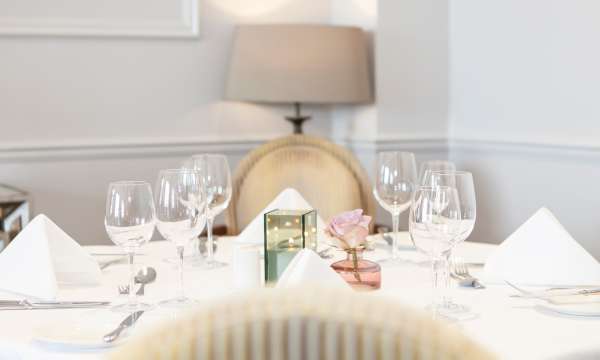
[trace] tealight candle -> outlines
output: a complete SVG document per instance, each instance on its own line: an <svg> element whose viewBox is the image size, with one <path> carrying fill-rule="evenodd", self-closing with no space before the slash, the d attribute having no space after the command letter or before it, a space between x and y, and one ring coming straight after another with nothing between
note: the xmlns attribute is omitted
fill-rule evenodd
<svg viewBox="0 0 600 360"><path fill-rule="evenodd" d="M266 283L275 282L284 271L297 253L304 248L316 249L316 211L312 210L275 210L265 214L265 231L264 235L265 257L265 279Z"/></svg>

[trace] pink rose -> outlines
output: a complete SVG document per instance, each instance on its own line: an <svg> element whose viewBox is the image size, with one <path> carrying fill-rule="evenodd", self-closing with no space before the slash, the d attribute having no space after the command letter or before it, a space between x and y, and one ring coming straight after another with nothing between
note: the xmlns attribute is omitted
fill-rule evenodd
<svg viewBox="0 0 600 360"><path fill-rule="evenodd" d="M366 237L368 234L368 227L371 220L370 216L363 215L363 209L356 209L351 211L345 212L337 215L332 218L326 230L325 230L327 234L337 240L339 246L345 249L350 249L362 246L366 241Z"/></svg>

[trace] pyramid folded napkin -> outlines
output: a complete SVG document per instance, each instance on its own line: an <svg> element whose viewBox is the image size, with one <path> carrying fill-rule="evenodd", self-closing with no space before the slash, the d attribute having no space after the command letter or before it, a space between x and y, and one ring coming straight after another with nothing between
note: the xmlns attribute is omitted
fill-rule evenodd
<svg viewBox="0 0 600 360"><path fill-rule="evenodd" d="M0 255L0 274L4 274L0 279L0 291L8 292L20 297L24 296L48 301L55 300L59 285L96 285L100 283L101 272L97 263L82 247L45 215L40 214L31 221L13 240Z"/></svg>
<svg viewBox="0 0 600 360"><path fill-rule="evenodd" d="M264 240L264 214L270 211L278 209L292 210L313 209L313 208L302 196L298 191L292 188L286 188L253 219L239 235L236 242L241 243L258 244L262 244ZM324 235L322 230L325 229L325 223L317 213L318 242L320 243L324 243Z"/></svg>
<svg viewBox="0 0 600 360"><path fill-rule="evenodd" d="M571 286L600 285L600 264L577 242L571 236L548 209L542 207L501 244L497 247L492 255L488 259L485 266L483 279L490 283L502 283L506 281L517 284L539 286Z"/></svg>
<svg viewBox="0 0 600 360"><path fill-rule="evenodd" d="M315 252L309 249L303 249L294 257L278 280L276 287L283 288L294 287L300 285L318 285L337 288L350 288L350 286Z"/></svg>

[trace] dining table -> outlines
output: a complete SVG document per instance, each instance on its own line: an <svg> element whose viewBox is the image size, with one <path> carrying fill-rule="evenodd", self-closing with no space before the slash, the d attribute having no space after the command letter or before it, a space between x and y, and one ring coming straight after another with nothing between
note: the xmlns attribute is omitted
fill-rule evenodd
<svg viewBox="0 0 600 360"><path fill-rule="evenodd" d="M447 293L455 302L469 307L469 317L448 323L451 328L487 348L500 359L600 359L600 317L587 317L562 314L544 306L544 301L513 296L518 292L505 284L486 284L485 289L476 289L452 281ZM158 306L142 315L134 328L113 344L104 344L100 338L117 326L126 314L111 311L108 307L80 309L27 310L0 310L0 359L106 359L109 354L131 338L150 331L164 322L186 316L186 312ZM432 300L431 270L426 257L414 249L407 232L398 234L401 262L381 262L381 289L369 292L367 296L384 297L413 309L423 310ZM185 292L188 297L198 300L198 306L210 306L211 302L231 296L243 296L245 290L234 287L232 260L233 247L239 245L235 237L219 237L216 259L229 265L210 270L190 265L184 267ZM175 259L176 251L172 243L165 241L152 241L141 249L136 261L136 267L150 266L156 269L157 279L145 287L145 294L139 299L147 303L155 304L174 295L177 290L178 273ZM119 285L127 284L129 268L124 256L122 261L103 268L101 285L91 287L59 287L58 300L85 300L121 302L126 300L126 295L119 295ZM483 265L497 245L473 242L464 242L456 246L453 255L467 263L472 274L478 276L482 273ZM84 246L86 250L101 262L120 252L116 246ZM374 250L365 252L365 258L376 261L390 255L385 242L380 240ZM344 252L333 250L335 256L322 261L333 262L342 258ZM97 337L98 341L90 345L90 337Z"/></svg>

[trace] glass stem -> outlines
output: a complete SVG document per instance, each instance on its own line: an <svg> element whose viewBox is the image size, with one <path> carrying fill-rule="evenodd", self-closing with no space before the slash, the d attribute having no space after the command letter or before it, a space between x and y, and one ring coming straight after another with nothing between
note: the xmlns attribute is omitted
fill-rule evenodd
<svg viewBox="0 0 600 360"><path fill-rule="evenodd" d="M443 304L445 293L445 276L447 269L447 259L445 255L440 256L442 257L434 258L432 260L432 272L433 276L432 280L433 288L433 298L432 309L436 314L438 310Z"/></svg>
<svg viewBox="0 0 600 360"><path fill-rule="evenodd" d="M398 251L398 246L397 242L399 230L400 214L401 213L393 213L392 216L392 259L398 259L399 256Z"/></svg>
<svg viewBox="0 0 600 360"><path fill-rule="evenodd" d="M444 295L442 299L444 306L452 304L452 299L448 291L450 287L450 264L451 250L450 250L443 254L444 260L444 265L442 279L443 283L442 284L444 288Z"/></svg>
<svg viewBox="0 0 600 360"><path fill-rule="evenodd" d="M211 217L207 217L207 263L210 265L214 263L214 256L213 235L212 230L213 232L213 220L215 220Z"/></svg>
<svg viewBox="0 0 600 360"><path fill-rule="evenodd" d="M128 252L129 268L130 272L129 287L129 294L128 292L129 303L131 306L135 306L137 302L136 292L134 291L135 283L135 269L134 260L135 252L133 249Z"/></svg>
<svg viewBox="0 0 600 360"><path fill-rule="evenodd" d="M178 296L176 296L180 299L185 299L184 290L184 247L182 246L177 246L177 251L179 259L179 281Z"/></svg>
<svg viewBox="0 0 600 360"><path fill-rule="evenodd" d="M190 255L194 258L197 258L201 256L200 248L200 241L199 237L194 237L191 242L192 250L192 255Z"/></svg>

